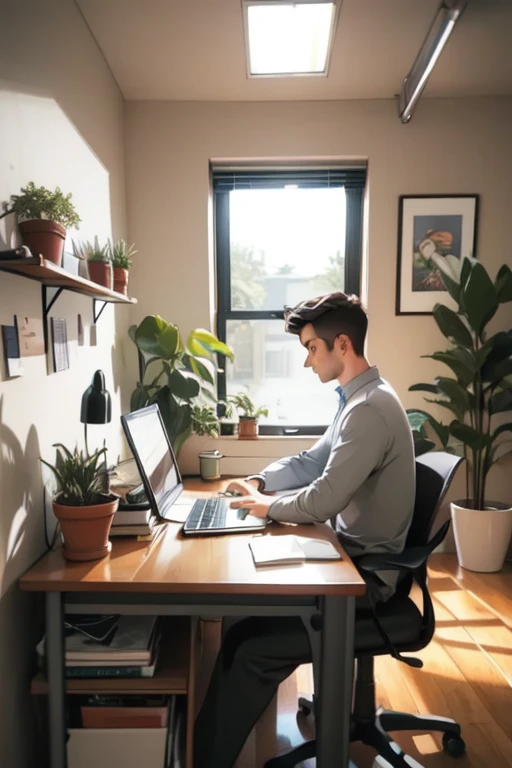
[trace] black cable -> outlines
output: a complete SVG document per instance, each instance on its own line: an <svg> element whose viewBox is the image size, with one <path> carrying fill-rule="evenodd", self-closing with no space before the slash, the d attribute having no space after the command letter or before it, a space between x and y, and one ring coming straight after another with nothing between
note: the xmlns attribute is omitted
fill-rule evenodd
<svg viewBox="0 0 512 768"><path fill-rule="evenodd" d="M46 489L47 488L43 487L43 512L44 528L44 532L46 547L46 551L51 551L55 545L58 536L60 531L60 525L58 521L54 530L53 537L51 543L48 536L48 528L46 510Z"/></svg>

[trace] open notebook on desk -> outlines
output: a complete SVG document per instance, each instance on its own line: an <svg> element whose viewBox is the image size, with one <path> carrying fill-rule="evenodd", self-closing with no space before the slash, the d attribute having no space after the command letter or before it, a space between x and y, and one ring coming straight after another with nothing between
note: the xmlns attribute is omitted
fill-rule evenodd
<svg viewBox="0 0 512 768"><path fill-rule="evenodd" d="M255 564L265 566L275 565L298 564L310 561L341 560L341 556L331 542L323 539L312 538L294 535L281 535L277 536L267 535L258 535L251 538L249 544Z"/></svg>

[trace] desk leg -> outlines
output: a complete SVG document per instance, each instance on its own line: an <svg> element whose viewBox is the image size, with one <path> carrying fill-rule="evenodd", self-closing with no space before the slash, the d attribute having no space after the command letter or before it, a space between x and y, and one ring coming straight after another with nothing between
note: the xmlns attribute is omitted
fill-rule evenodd
<svg viewBox="0 0 512 768"><path fill-rule="evenodd" d="M64 659L64 635L62 594L58 592L47 592L46 597L45 613L46 623L46 644L47 670L49 689L49 702L48 711L49 715L50 759L50 768L66 768L67 764L66 745L65 704Z"/></svg>
<svg viewBox="0 0 512 768"><path fill-rule="evenodd" d="M318 708L316 720L317 746L317 768L349 768L350 720L353 686L354 617L355 609L355 597L325 597L323 601L322 646Z"/></svg>

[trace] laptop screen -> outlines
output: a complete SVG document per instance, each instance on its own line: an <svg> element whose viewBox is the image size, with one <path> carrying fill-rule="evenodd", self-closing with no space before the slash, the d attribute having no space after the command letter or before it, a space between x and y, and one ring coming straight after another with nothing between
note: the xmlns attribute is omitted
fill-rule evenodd
<svg viewBox="0 0 512 768"><path fill-rule="evenodd" d="M182 490L181 479L172 448L163 424L159 410L156 404L122 416L122 424L137 465L150 502L155 505L159 514L163 516Z"/></svg>

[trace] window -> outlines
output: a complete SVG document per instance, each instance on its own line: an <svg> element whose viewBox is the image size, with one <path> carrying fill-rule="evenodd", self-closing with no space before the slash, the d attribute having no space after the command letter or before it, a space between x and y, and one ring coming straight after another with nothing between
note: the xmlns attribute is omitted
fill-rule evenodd
<svg viewBox="0 0 512 768"><path fill-rule="evenodd" d="M280 0L268 0L264 3L259 0L243 0L243 10L249 76L259 76L297 74L327 74L327 67L333 40L337 13L340 3L328 2L320 2L316 0L295 0L291 3Z"/></svg>
<svg viewBox="0 0 512 768"><path fill-rule="evenodd" d="M226 371L219 378L219 395L221 399L228 393L247 391L257 406L269 407L269 416L260 423L261 434L320 434L331 421L337 406L337 398L331 386L321 384L311 369L304 369L305 351L296 336L284 333L284 307L335 290L359 294L362 232L362 202L366 173L364 168L318 170L252 171L213 169L213 181L216 231L218 336L235 350L235 364L226 362Z"/></svg>

